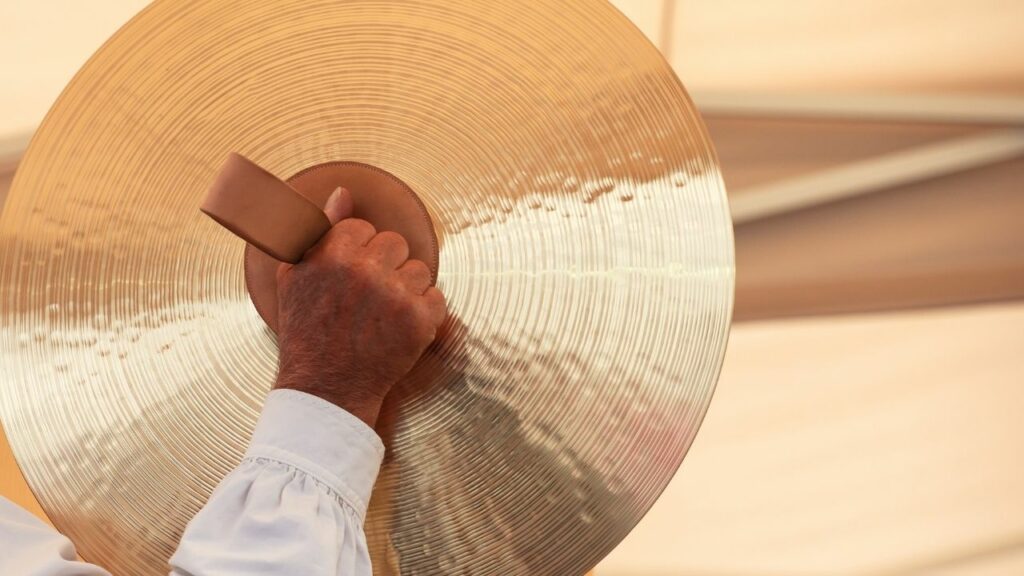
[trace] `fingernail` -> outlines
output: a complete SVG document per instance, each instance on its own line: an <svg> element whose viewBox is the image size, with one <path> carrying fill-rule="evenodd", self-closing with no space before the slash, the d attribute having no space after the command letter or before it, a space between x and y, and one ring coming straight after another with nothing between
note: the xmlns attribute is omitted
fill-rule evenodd
<svg viewBox="0 0 1024 576"><path fill-rule="evenodd" d="M325 210L333 207L340 197L342 188L340 186L335 189L329 197L325 205Z"/></svg>

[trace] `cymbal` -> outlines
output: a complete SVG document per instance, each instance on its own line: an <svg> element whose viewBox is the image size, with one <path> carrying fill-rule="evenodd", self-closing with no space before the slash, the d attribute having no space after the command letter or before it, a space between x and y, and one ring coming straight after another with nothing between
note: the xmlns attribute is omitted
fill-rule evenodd
<svg viewBox="0 0 1024 576"><path fill-rule="evenodd" d="M77 544L83 557L125 574L161 574L186 523L241 456L276 370L276 339L247 297L243 243L197 210L226 154L237 151L283 179L328 162L355 162L385 170L413 189L429 215L437 238L437 284L448 297L451 315L441 337L389 398L378 431L389 447L365 526L377 574L569 574L585 572L614 547L652 505L681 462L706 411L723 357L732 307L733 258L730 220L717 160L700 119L674 72L639 31L607 2L595 0L447 0L312 2L305 0L157 0L110 39L73 79L41 126L22 162L0 220L0 310L3 365L0 415L19 465L49 518Z"/></svg>

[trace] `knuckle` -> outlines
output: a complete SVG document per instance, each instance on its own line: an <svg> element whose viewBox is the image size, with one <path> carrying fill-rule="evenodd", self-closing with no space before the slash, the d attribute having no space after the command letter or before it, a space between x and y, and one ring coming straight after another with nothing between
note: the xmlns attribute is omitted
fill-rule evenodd
<svg viewBox="0 0 1024 576"><path fill-rule="evenodd" d="M334 268L345 268L350 265L353 259L353 254L351 249L343 242L334 242L327 245L322 263L327 267Z"/></svg>
<svg viewBox="0 0 1024 576"><path fill-rule="evenodd" d="M378 269L374 266L372 262L365 258L353 258L345 263L345 268L348 273L353 276L361 279L365 281L369 281L378 275Z"/></svg>
<svg viewBox="0 0 1024 576"><path fill-rule="evenodd" d="M426 264L419 260L411 259L406 262L404 266L406 267L408 273L416 277L430 276L430 270Z"/></svg>
<svg viewBox="0 0 1024 576"><path fill-rule="evenodd" d="M433 334L436 328L435 324L432 319L429 311L425 305L416 305L411 312L416 333L421 335L426 333Z"/></svg>
<svg viewBox="0 0 1024 576"><path fill-rule="evenodd" d="M391 306L397 315L412 322L418 321L420 314L419 307L415 297L399 285L392 284L388 294Z"/></svg>
<svg viewBox="0 0 1024 576"><path fill-rule="evenodd" d="M379 242L389 248L396 249L408 248L408 244L404 237L397 233L392 231L384 231L377 233L375 241Z"/></svg>
<svg viewBox="0 0 1024 576"><path fill-rule="evenodd" d="M431 306L439 308L446 312L447 310L447 305L446 300L442 292L437 287L431 287L424 293L424 297Z"/></svg>
<svg viewBox="0 0 1024 576"><path fill-rule="evenodd" d="M337 229L350 236L358 236L367 235L371 236L376 234L376 229L371 223L365 220L356 218L350 218L340 221L336 226Z"/></svg>
<svg viewBox="0 0 1024 576"><path fill-rule="evenodd" d="M309 262L309 274L316 276L339 276L351 278L363 276L369 272L364 270L365 266L358 254L348 243L340 242L328 245L316 259Z"/></svg>
<svg viewBox="0 0 1024 576"><path fill-rule="evenodd" d="M307 253L304 261L309 261L325 259L332 261L342 257L346 256L349 251L346 246L350 243L347 239L346 231L337 227L331 229L320 241L316 246Z"/></svg>
<svg viewBox="0 0 1024 576"><path fill-rule="evenodd" d="M400 308L404 314L408 316L414 320L418 320L421 314L420 308L417 304L416 300L403 290L396 299Z"/></svg>

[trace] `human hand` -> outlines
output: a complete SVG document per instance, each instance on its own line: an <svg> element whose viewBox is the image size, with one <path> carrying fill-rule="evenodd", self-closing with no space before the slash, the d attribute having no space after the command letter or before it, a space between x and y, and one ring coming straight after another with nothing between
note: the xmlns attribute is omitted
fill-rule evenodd
<svg viewBox="0 0 1024 576"><path fill-rule="evenodd" d="M348 217L352 214L352 200L347 190L338 188L323 208L334 227L296 265L282 264L278 270L278 333L280 350L279 373L275 389L293 389L309 393L333 403L374 426L384 398L393 385L408 372L434 338L448 311L442 293L431 285L431 271L422 261L408 259L408 244L397 232L377 232L369 222Z"/></svg>

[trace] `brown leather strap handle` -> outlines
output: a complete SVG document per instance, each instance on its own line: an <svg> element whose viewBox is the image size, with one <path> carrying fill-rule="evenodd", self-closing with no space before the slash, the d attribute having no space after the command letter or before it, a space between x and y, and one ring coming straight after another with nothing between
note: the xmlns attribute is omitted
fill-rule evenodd
<svg viewBox="0 0 1024 576"><path fill-rule="evenodd" d="M239 154L232 153L226 161L201 206L201 211L250 244L273 258L284 262L297 263L303 256L332 226L322 210L280 179Z"/></svg>

